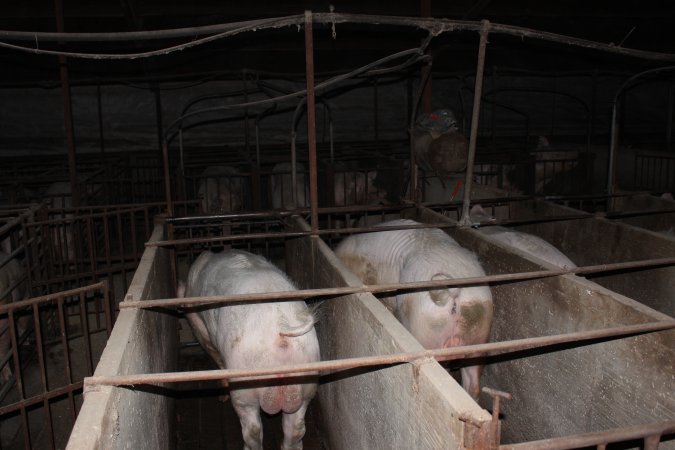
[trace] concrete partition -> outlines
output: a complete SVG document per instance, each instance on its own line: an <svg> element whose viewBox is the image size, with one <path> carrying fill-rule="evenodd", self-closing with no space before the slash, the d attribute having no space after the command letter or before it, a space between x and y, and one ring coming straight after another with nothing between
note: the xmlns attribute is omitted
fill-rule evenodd
<svg viewBox="0 0 675 450"><path fill-rule="evenodd" d="M644 194L637 194L633 196L618 197L613 200L612 211L622 211L627 212L636 211L661 210L671 210L670 212L654 213L624 217L613 220L658 233L663 233L669 230L675 229L675 210L675 201L664 199L650 195ZM670 239L675 239L675 234L669 234Z"/></svg>
<svg viewBox="0 0 675 450"><path fill-rule="evenodd" d="M85 393L84 402L71 435L67 448L72 450L97 449L170 449L175 447L175 437L173 431L173 400L158 388L149 386L135 388L101 387ZM156 311L125 309L120 312L113 330L95 372L94 376L103 376L175 371L177 363L178 343L176 320L174 315ZM170 297L172 293L170 278L168 251L158 247L147 247L126 296L130 300L140 300ZM163 240L163 226L156 226L150 241Z"/></svg>
<svg viewBox="0 0 675 450"><path fill-rule="evenodd" d="M478 406L454 379L434 359L413 363L362 371L343 371L323 377L317 395L323 430L331 450L376 449L439 449L486 448L490 418L489 414ZM356 294L323 301L319 304L317 329L323 360L419 351L424 349L372 294ZM319 238L303 237L287 240L287 272L303 288L315 287L359 286L363 284L337 260L334 254ZM296 229L309 230L306 224L298 218L295 223Z"/></svg>
<svg viewBox="0 0 675 450"><path fill-rule="evenodd" d="M592 265L670 257L675 257L675 240L625 224L601 218L589 218L527 224L513 227L513 229L537 235L557 247L579 266ZM611 290L641 302L650 307L671 316L675 316L675 266L621 271L597 275L588 275L588 278ZM579 214L577 210L545 202L524 202L510 204L509 218L543 217L550 215Z"/></svg>
<svg viewBox="0 0 675 450"><path fill-rule="evenodd" d="M675 419L675 332L667 331L603 342L589 343L580 346L566 345L539 351L526 351L488 359L481 383L513 394L513 400L502 402L502 443L512 443ZM569 275L545 279L491 285L494 299L495 311L491 341L499 341L635 324L668 319L665 315L583 278ZM463 246L474 251L488 274L507 273L540 270L544 267L492 242L473 229L448 229L449 234ZM425 222L436 222L448 219L423 208L416 219ZM660 448L672 448L675 443L671 441ZM487 398L481 398L481 404L489 405ZM590 218L587 222L607 222Z"/></svg>

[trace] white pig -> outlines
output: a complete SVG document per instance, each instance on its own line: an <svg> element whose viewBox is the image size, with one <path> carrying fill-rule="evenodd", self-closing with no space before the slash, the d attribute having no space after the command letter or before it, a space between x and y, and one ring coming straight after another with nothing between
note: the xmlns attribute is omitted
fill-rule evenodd
<svg viewBox="0 0 675 450"><path fill-rule="evenodd" d="M554 246L543 239L537 236L527 233L511 230L505 227L497 226L491 226L478 229L480 232L510 247L516 248L525 253L534 256L547 262L552 265L562 268L574 268L578 266L573 262L564 254ZM470 219L474 223L490 221L495 220L479 205L474 205L470 212Z"/></svg>
<svg viewBox="0 0 675 450"><path fill-rule="evenodd" d="M480 276L486 275L474 254L461 246L440 229L413 229L375 232L350 236L341 242L335 251L338 257L367 284L379 284L449 279ZM492 295L488 286L453 287L426 291L402 292L396 296L383 299L385 304L420 343L424 347L430 349L485 343L489 337L493 313ZM480 392L480 376L482 365L461 368L462 384L465 390L475 398ZM418 223L410 220L392 220L377 227L414 225Z"/></svg>
<svg viewBox="0 0 675 450"><path fill-rule="evenodd" d="M273 166L271 179L272 201L273 208L278 209L291 209L308 207L310 198L309 189L303 164L296 164L296 174L295 201L293 201L293 195L291 165L290 163L280 163Z"/></svg>
<svg viewBox="0 0 675 450"><path fill-rule="evenodd" d="M372 170L367 172L357 171L339 171L334 174L334 206L368 205L379 204L385 200L387 192L374 186L374 181L377 176L377 171Z"/></svg>
<svg viewBox="0 0 675 450"><path fill-rule="evenodd" d="M221 369L250 369L320 361L319 346L314 326L315 320L304 301L287 301L274 303L251 303L209 308L186 315L199 341ZM203 252L189 270L187 286L179 289L179 296L202 296L289 291L296 289L285 275L263 257L239 250L230 250L219 253ZM317 385L317 375L306 375L300 384L275 383L270 386L243 388L230 387L230 396L241 423L245 449L262 449L262 427L260 417L260 409L269 414L284 413L282 419L284 435L282 449L301 449L305 428L304 416L309 403L315 394Z"/></svg>
<svg viewBox="0 0 675 450"><path fill-rule="evenodd" d="M241 210L243 205L242 179L237 169L230 166L209 166L200 174L201 182L198 191L198 198L201 200L202 213L223 213L234 211Z"/></svg>

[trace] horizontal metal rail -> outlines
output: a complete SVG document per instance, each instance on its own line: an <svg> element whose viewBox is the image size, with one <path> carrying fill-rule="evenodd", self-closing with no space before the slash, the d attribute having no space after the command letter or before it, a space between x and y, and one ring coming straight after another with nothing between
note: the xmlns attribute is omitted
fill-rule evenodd
<svg viewBox="0 0 675 450"><path fill-rule="evenodd" d="M439 361L448 361L483 356L487 356L528 349L609 338L618 338L633 335L675 329L675 320L663 321L593 330L499 342L394 354L382 356L370 356L332 360L301 364L284 365L275 367L252 369L235 369L158 373L129 375L95 376L85 378L85 393L98 386L132 386L148 384L214 380L229 380L244 381L292 377L302 374L327 373L349 369L406 363L418 360L433 358Z"/></svg>
<svg viewBox="0 0 675 450"><path fill-rule="evenodd" d="M108 281L104 280L97 283L90 284L90 285L45 295L11 303L10 304L0 305L0 314L28 306L44 303L45 301L56 300L60 298L64 298L78 295L82 293L88 293L100 288L104 292L108 285Z"/></svg>
<svg viewBox="0 0 675 450"><path fill-rule="evenodd" d="M434 223L420 223L413 225L381 226L375 226L340 228L323 228L313 231L284 231L257 233L233 234L226 236L220 236L166 240L146 242L145 247L162 247L167 246L190 245L202 243L211 243L274 238L296 237L322 235L349 234L366 233L386 231L421 229L437 228L442 229L460 228L465 227L455 222L436 222ZM551 216L544 218L536 218L517 220L498 220L471 224L472 227L501 225L512 225L571 220L586 219L596 217L592 214L586 213ZM200 224L200 226L222 226L224 222L207 224ZM241 224L236 222L228 224L234 227ZM251 221L251 225L256 223Z"/></svg>
<svg viewBox="0 0 675 450"><path fill-rule="evenodd" d="M181 307L250 302L275 301L317 297L332 297L360 293L393 293L400 290L436 289L453 286L462 286L537 279L546 278L570 274L583 274L670 265L675 264L675 257L669 257L645 260L588 266L554 270L546 270L451 279L374 285L366 285L355 287L345 287L259 293L216 296L173 298L135 301L129 295L119 304L119 308L134 308Z"/></svg>
<svg viewBox="0 0 675 450"><path fill-rule="evenodd" d="M648 439L656 436L656 444L662 435L675 432L675 420L656 423L617 428L601 431L547 439L499 446L499 450L560 450L587 447L640 439ZM656 449L656 446L651 447L645 442L645 449Z"/></svg>

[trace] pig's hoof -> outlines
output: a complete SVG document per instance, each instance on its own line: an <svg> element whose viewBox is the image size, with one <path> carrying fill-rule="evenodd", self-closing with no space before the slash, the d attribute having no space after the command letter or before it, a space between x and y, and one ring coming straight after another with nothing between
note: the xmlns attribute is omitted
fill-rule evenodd
<svg viewBox="0 0 675 450"><path fill-rule="evenodd" d="M230 398L229 394L225 394L218 396L218 400L221 402L226 403L229 399Z"/></svg>

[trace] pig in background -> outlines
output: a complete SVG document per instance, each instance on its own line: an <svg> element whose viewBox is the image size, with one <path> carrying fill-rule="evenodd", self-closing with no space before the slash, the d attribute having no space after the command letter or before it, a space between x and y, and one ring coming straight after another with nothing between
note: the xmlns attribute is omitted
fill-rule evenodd
<svg viewBox="0 0 675 450"><path fill-rule="evenodd" d="M28 295L26 272L19 262L3 251L0 251L0 305L4 305L26 299ZM11 339L9 327L9 320L7 312L0 314L0 359L3 359L11 350ZM11 368L12 360L11 358L8 363L1 368L0 373L0 381L5 382L10 378L12 372ZM18 334L21 334L28 326L29 317L23 317L16 321ZM14 318L20 317L17 313Z"/></svg>
<svg viewBox="0 0 675 450"><path fill-rule="evenodd" d="M199 186L197 195L200 202L202 212L206 214L211 213L224 213L241 210L245 207L247 190L242 176L236 168L229 166L209 166L203 170L199 177L201 181Z"/></svg>
<svg viewBox="0 0 675 450"><path fill-rule="evenodd" d="M208 308L186 314L195 335L203 347L221 369L261 368L265 367L315 362L320 360L319 345L314 326L314 315L303 301L285 301L276 303L250 303ZM284 436L282 449L291 450L301 449L305 428L304 416L310 401L315 396L318 376L298 374L292 384L282 384L283 380L255 388L236 388L236 381L230 384L230 396L235 410L240 419L245 448L252 450L262 449L262 429L260 409L269 414L283 413L282 421ZM286 275L263 257L239 250L230 250L219 253L204 252L196 259L189 271L187 285L179 287L179 296L203 296L288 291L297 290Z"/></svg>
<svg viewBox="0 0 675 450"><path fill-rule="evenodd" d="M272 169L272 175L270 181L270 188L272 192L272 205L274 209L289 209L304 208L309 206L310 193L304 166L300 163L296 164L296 173L295 200L293 192L291 167L291 163L278 163Z"/></svg>
<svg viewBox="0 0 675 450"><path fill-rule="evenodd" d="M414 229L383 231L354 235L343 240L334 251L341 261L367 284L379 284L437 280L482 276L486 275L473 252L462 247L448 235L439 229ZM493 314L492 293L487 285L443 288L428 291L402 292L394 297L382 298L383 302L396 317L426 349L431 349L485 343L489 338ZM483 366L471 366L461 368L463 388L476 399L480 391L480 376ZM393 220L381 224L377 227L417 225L413 220Z"/></svg>
<svg viewBox="0 0 675 450"><path fill-rule="evenodd" d="M366 205L375 205L380 204L386 201L387 192L375 186L375 181L378 175L377 170L362 171L358 170L348 170L338 166L339 171L334 172L334 206L341 206Z"/></svg>
<svg viewBox="0 0 675 450"><path fill-rule="evenodd" d="M479 232L496 240L510 247L518 249L523 252L541 259L554 266L562 268L574 268L578 266L573 262L564 254L554 246L543 239L537 236L531 234L508 229L509 228L498 226L479 227ZM470 218L472 223L487 222L496 220L491 216L479 205L474 205L470 211Z"/></svg>

